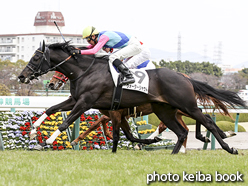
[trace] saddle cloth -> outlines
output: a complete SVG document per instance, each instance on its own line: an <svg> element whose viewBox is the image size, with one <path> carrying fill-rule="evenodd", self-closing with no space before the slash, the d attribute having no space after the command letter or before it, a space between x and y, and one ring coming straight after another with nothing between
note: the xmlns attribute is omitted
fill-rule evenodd
<svg viewBox="0 0 248 186"><path fill-rule="evenodd" d="M142 69L130 69L135 79L135 83L127 85L123 85L122 88L125 89L131 90L138 91L148 94L149 81L149 77L146 71ZM117 87L118 78L119 76L119 72L117 72L115 68L111 62L109 62L110 70L115 86Z"/></svg>

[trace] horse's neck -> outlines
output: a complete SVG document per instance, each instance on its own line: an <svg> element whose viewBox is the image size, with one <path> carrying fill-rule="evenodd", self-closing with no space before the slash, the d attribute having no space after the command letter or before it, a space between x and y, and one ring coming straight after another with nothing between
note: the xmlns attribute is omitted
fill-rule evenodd
<svg viewBox="0 0 248 186"><path fill-rule="evenodd" d="M100 73L100 75L102 71L106 71L105 75L107 72L108 74L108 64L107 60L101 59L95 58L91 56L87 56L81 55L83 56L80 56L76 59L72 58L59 67L59 71L69 78L71 80L77 78L87 71L87 74L93 72L94 74L98 74L96 72ZM60 63L57 60L56 64Z"/></svg>

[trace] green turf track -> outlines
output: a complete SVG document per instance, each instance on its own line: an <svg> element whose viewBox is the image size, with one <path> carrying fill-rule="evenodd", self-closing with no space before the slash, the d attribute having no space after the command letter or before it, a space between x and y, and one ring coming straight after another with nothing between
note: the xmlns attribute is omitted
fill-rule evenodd
<svg viewBox="0 0 248 186"><path fill-rule="evenodd" d="M240 150L238 155L232 155L223 150L213 150L202 151L193 150L189 151L185 154L170 155L171 150L166 150L148 151L118 150L116 154L112 154L110 150L92 151L75 151L71 150L61 151L20 151L14 150L12 151L0 151L0 186L8 186L6 185L14 186L83 186L87 185L92 186L99 186L103 185L110 186L140 186L147 185L147 175L156 171L157 174L178 174L181 178L179 182L153 182L149 185L220 185L248 185L248 150ZM203 174L212 174L212 182L196 182L183 181L183 170L190 174L196 174L199 170ZM242 175L243 182L226 182L217 183L215 180L215 170L222 174L236 174L238 170Z"/></svg>

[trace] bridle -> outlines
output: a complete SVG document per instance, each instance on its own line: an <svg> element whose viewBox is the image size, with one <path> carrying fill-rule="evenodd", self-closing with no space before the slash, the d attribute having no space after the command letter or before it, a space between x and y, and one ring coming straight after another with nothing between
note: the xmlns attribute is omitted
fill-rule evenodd
<svg viewBox="0 0 248 186"><path fill-rule="evenodd" d="M51 68L50 57L50 51L48 47L45 47L44 51L38 50L37 49L33 56L34 57L37 52L42 54L42 58L39 63L38 67L34 67L37 66L31 63L33 62L30 61L27 66L33 73L31 76L32 79L36 78L37 80L37 77L47 73L50 71L54 71L55 69L63 64L69 60L72 56L73 55L71 55L64 60L62 61L58 64ZM83 75L89 71L89 70L93 65L95 61L95 57L92 62L88 68L80 75L76 78L69 81L74 81L78 79L83 76ZM44 69L42 69L42 64L46 64L44 65L48 66Z"/></svg>
<svg viewBox="0 0 248 186"><path fill-rule="evenodd" d="M47 72L55 70L55 69L70 59L72 56L67 57L67 58L55 66L51 68L50 65L51 67L50 58L50 52L49 48L46 48L44 52L42 51L37 49L33 56L34 58L35 54L40 53L42 54L42 59L40 61L38 66L36 68L35 66L37 65L35 65L30 62L27 65L27 66L33 73L34 74L30 77L37 78L39 76L40 76L47 73ZM40 65L45 64L46 64L47 68L47 69L42 70L42 66Z"/></svg>
<svg viewBox="0 0 248 186"><path fill-rule="evenodd" d="M68 82L68 77L63 74L63 73L56 71L56 73L58 73L63 77L56 76L54 73L53 77L60 80L61 81L66 84L67 80Z"/></svg>

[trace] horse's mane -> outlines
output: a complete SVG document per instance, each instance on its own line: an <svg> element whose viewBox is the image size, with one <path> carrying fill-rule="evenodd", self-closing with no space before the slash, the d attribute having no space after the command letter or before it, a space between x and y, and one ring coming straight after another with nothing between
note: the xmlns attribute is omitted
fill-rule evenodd
<svg viewBox="0 0 248 186"><path fill-rule="evenodd" d="M67 42L59 43L54 43L49 45L48 48L51 49L65 49L63 48L68 47L71 41L65 41Z"/></svg>
<svg viewBox="0 0 248 186"><path fill-rule="evenodd" d="M59 43L54 43L49 45L48 48L51 49L61 49L65 52L68 53L69 56L70 54L69 50L76 49L85 50L89 48L85 47L78 47L78 48L72 45L70 45L71 41L65 41L67 42ZM108 58L105 58L105 56L99 57L94 56L96 55L86 55L91 58L103 59L105 63Z"/></svg>

